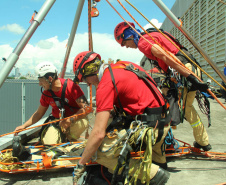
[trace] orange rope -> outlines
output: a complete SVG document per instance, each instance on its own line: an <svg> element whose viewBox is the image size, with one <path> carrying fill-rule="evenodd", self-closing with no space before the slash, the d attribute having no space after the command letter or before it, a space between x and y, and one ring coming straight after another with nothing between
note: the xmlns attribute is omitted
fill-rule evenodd
<svg viewBox="0 0 226 185"><path fill-rule="evenodd" d="M205 74L221 87L226 91L226 88L224 87L218 82L213 78L205 71L196 63L188 56L187 56L185 52L184 52L170 39L165 34L164 35L160 29L159 29L150 21L135 7L129 2L127 1L129 0L125 0L129 5L133 7L136 11L142 15L143 17L144 18L159 32L179 50L183 55L197 67ZM146 30L141 26L136 21L119 1L120 4L124 9L131 17L142 29L146 34ZM181 22L181 26L182 26L182 22L183 23L181 19L178 20ZM150 36L149 33L148 35Z"/></svg>
<svg viewBox="0 0 226 185"><path fill-rule="evenodd" d="M89 35L88 33L89 37L89 51L93 51L93 44L92 37L91 22L91 0L88 0L88 31ZM90 90L90 105L92 109L92 85L89 86Z"/></svg>
<svg viewBox="0 0 226 185"><path fill-rule="evenodd" d="M1 137L12 134L21 132L22 131L23 131L39 127L53 123L54 123L65 120L71 118L76 117L81 115L85 115L83 114L90 112L88 113L92 112L92 108L88 106L88 107L85 108L85 112L83 109L83 113L75 115L70 116L65 118L56 120L49 122L39 125L31 127L30 127L16 131L8 133L1 135L0 136Z"/></svg>
<svg viewBox="0 0 226 185"><path fill-rule="evenodd" d="M89 41L89 51L93 51L93 46L92 37L91 24L92 24L91 21L91 0L88 0L88 31L89 39L88 37Z"/></svg>
<svg viewBox="0 0 226 185"><path fill-rule="evenodd" d="M172 59L174 63L176 63L182 67L183 69L184 70L190 73L196 77L200 82L203 82L200 78L191 71L187 68L186 68L182 62L172 54L170 53L166 50L151 36L146 30L142 28L145 32L147 34L151 37L154 42L166 52L166 54L161 51L157 48L156 49L160 52L166 56L171 58ZM154 47L156 47L153 44L144 37L132 26L131 25L128 21L125 20L122 16L112 5L108 0L106 0L108 3L116 12L132 29L141 37L151 45ZM218 103L226 110L226 108L215 95L213 96ZM133 17L129 12L128 13L139 26L142 27ZM211 95L213 94L211 91ZM168 56L166 55L167 53L168 55ZM123 6L122 3L121 5ZM208 92L210 91L209 89ZM120 0L116 0L118 1Z"/></svg>

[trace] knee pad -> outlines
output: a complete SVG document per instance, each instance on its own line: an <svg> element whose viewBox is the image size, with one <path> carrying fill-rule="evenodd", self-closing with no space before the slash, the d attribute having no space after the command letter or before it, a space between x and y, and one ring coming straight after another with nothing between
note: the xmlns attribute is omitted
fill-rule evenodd
<svg viewBox="0 0 226 185"><path fill-rule="evenodd" d="M167 182L170 176L170 173L167 171L161 168L159 168L159 169L154 177L151 179L149 184L152 185L165 185Z"/></svg>

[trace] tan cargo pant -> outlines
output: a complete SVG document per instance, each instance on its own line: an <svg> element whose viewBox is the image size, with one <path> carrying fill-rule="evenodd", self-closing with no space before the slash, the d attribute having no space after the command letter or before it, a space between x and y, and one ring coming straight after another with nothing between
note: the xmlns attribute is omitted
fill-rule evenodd
<svg viewBox="0 0 226 185"><path fill-rule="evenodd" d="M120 143L119 146L113 146L116 141L120 138L126 133L125 128L118 133L117 137L111 138L109 138L106 136L102 143L97 152L97 155L95 156L96 162L108 168L109 172L113 173L116 166L117 166L119 153L120 153L123 143ZM169 126L165 126L163 135L160 141L153 146L152 151L152 159L157 162L161 163L165 163L166 161L166 157L164 153L162 156L161 146L164 140L164 139L168 132L170 127L170 124L167 125ZM159 168L160 167L152 163L151 165L150 178L151 179L155 176ZM136 161L136 159L130 159L130 166L132 166ZM158 129L156 129L154 133L154 134L157 139L158 133ZM141 169L141 173L138 177L140 180L143 172ZM115 151L117 147L121 148L119 150ZM108 152L103 152L103 151L107 151ZM133 173L132 171L131 176Z"/></svg>
<svg viewBox="0 0 226 185"><path fill-rule="evenodd" d="M202 146L205 146L209 144L209 142L208 135L204 126L200 118L193 105L194 99L195 99L196 91L193 91L187 92L187 88L185 86L183 96L183 105L185 105L185 114L184 116L186 119L190 124L193 129L193 134L196 142ZM195 73L199 78L201 75L200 69L199 68L197 71L195 69ZM192 70L192 67L190 63L187 63L185 66L191 70Z"/></svg>
<svg viewBox="0 0 226 185"><path fill-rule="evenodd" d="M88 119L84 118L86 119L81 119L76 121L72 123L69 129L69 131L66 135L67 140L72 141L76 141L84 131L88 128L89 124L89 123ZM42 135L41 140L43 144L55 144L62 143L62 139L60 130L59 129L61 128L57 128L51 125L46 129L44 129Z"/></svg>

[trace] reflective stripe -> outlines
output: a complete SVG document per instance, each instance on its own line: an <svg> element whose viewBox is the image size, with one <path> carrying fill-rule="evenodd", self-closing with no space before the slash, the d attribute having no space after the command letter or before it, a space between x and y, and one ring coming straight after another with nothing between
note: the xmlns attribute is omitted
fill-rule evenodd
<svg viewBox="0 0 226 185"><path fill-rule="evenodd" d="M202 124L201 120L199 119L197 122L190 124L192 128L194 128Z"/></svg>

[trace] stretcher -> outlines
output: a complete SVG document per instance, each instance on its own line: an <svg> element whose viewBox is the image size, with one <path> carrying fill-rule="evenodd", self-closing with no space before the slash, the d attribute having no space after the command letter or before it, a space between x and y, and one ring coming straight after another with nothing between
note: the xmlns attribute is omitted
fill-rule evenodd
<svg viewBox="0 0 226 185"><path fill-rule="evenodd" d="M71 142L45 146L44 145L30 146L26 146L25 148L30 150L31 156L30 160L20 161L16 158L12 156L12 149L5 149L0 152L0 172L9 173L16 173L37 172L47 170L55 170L65 168L74 168L77 164L78 161L81 157L83 150L86 145L86 139L85 141ZM211 151L206 152L200 149L193 147L189 144L180 140L176 139L180 146L176 148L172 146L167 146L166 151L166 157L179 157L191 154L198 156L203 156L211 159L220 160L226 160L226 153L214 152L209 152ZM142 158L143 151L139 152L131 152L131 157L134 159L138 159ZM94 165L98 163L91 161L86 165Z"/></svg>

